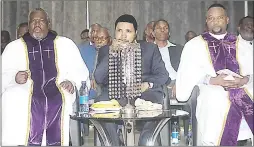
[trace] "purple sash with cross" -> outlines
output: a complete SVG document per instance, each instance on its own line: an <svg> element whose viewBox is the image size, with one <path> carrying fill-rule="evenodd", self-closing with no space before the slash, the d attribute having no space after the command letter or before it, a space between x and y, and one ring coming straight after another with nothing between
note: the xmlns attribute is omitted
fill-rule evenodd
<svg viewBox="0 0 254 147"><path fill-rule="evenodd" d="M40 146L42 142L43 132L46 131L46 145L61 146L61 124L62 100L62 96L56 84L56 78L58 73L55 61L56 56L55 53L55 49L54 40L57 36L50 32L49 32L47 36L43 39L39 41L31 37L30 33L26 33L23 37L27 47L27 53L29 60L29 68L31 72L31 78L33 81L33 89L31 99L30 120L30 125L28 141L27 145L32 146Z"/></svg>
<svg viewBox="0 0 254 147"><path fill-rule="evenodd" d="M253 102L243 88L239 88L237 89L232 89L228 90L231 103L231 105L228 113L220 143L221 146L233 146L237 145L237 140L239 132L240 125L242 118L243 117L244 117L250 128L253 134ZM214 68L216 72L223 69L228 69L240 75L240 71L238 62L236 58L236 46L237 36L228 33L223 39L219 40L210 35L208 32L206 32L202 34L202 36L206 42L207 41L210 54L213 65Z"/></svg>

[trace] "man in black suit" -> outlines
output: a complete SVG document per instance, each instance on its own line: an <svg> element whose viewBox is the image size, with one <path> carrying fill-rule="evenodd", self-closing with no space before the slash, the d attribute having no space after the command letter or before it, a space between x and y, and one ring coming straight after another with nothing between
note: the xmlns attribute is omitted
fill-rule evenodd
<svg viewBox="0 0 254 147"><path fill-rule="evenodd" d="M157 21L156 21L153 27L153 35L155 38L155 43L157 44L166 68L172 81L170 85L172 88L173 86L172 92L172 96L175 97L175 81L178 68L180 61L181 54L182 52L183 46L173 43L169 41L170 33L170 28L168 22L165 20L161 19Z"/></svg>
<svg viewBox="0 0 254 147"><path fill-rule="evenodd" d="M157 45L152 43L142 42L140 44L141 49L142 67L142 92L141 99L149 100L154 103L158 103L162 104L164 95L163 91L162 86L163 85L170 81L169 76L162 59L159 51ZM109 100L108 91L108 72L109 46L103 46L99 51L97 66L94 75L97 84L102 85L102 93L95 101ZM116 20L115 25L115 39L125 42L136 42L137 30L137 23L135 18L131 15L126 14L121 16ZM145 145L147 138L152 135L152 131L155 127L157 122L151 121L145 123L142 131L140 135L139 145ZM119 146L119 138L117 132L117 128L116 124L110 123L105 123L104 128L105 126L112 139L112 144L115 146Z"/></svg>

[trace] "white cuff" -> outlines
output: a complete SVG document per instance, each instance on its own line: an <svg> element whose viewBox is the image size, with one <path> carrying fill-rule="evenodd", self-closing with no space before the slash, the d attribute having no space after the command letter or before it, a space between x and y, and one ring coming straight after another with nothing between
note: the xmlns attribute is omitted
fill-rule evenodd
<svg viewBox="0 0 254 147"><path fill-rule="evenodd" d="M211 76L210 75L206 75L205 77L200 80L199 84L209 85L210 83Z"/></svg>
<svg viewBox="0 0 254 147"><path fill-rule="evenodd" d="M253 75L247 75L248 79L249 79L247 83L240 88L242 88L246 87L248 85L252 85L253 81Z"/></svg>
<svg viewBox="0 0 254 147"><path fill-rule="evenodd" d="M248 85L252 83L253 81L253 75L249 75L248 77L249 79L248 83L245 85Z"/></svg>

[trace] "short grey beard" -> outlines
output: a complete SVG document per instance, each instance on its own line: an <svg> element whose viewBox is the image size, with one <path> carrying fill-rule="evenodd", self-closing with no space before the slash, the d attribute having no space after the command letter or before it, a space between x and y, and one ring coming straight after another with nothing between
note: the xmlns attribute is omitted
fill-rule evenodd
<svg viewBox="0 0 254 147"><path fill-rule="evenodd" d="M38 35L35 33L32 34L33 38L35 38L37 40L42 40L43 39L43 35Z"/></svg>

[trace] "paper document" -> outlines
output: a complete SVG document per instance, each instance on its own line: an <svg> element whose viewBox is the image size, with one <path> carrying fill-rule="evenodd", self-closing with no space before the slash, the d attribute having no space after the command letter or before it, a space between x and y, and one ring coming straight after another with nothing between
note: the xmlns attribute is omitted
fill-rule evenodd
<svg viewBox="0 0 254 147"><path fill-rule="evenodd" d="M243 77L236 73L228 69L222 69L224 70L220 70L216 73L220 74L224 74L229 75L223 79L225 80L234 80L234 77L243 78Z"/></svg>

